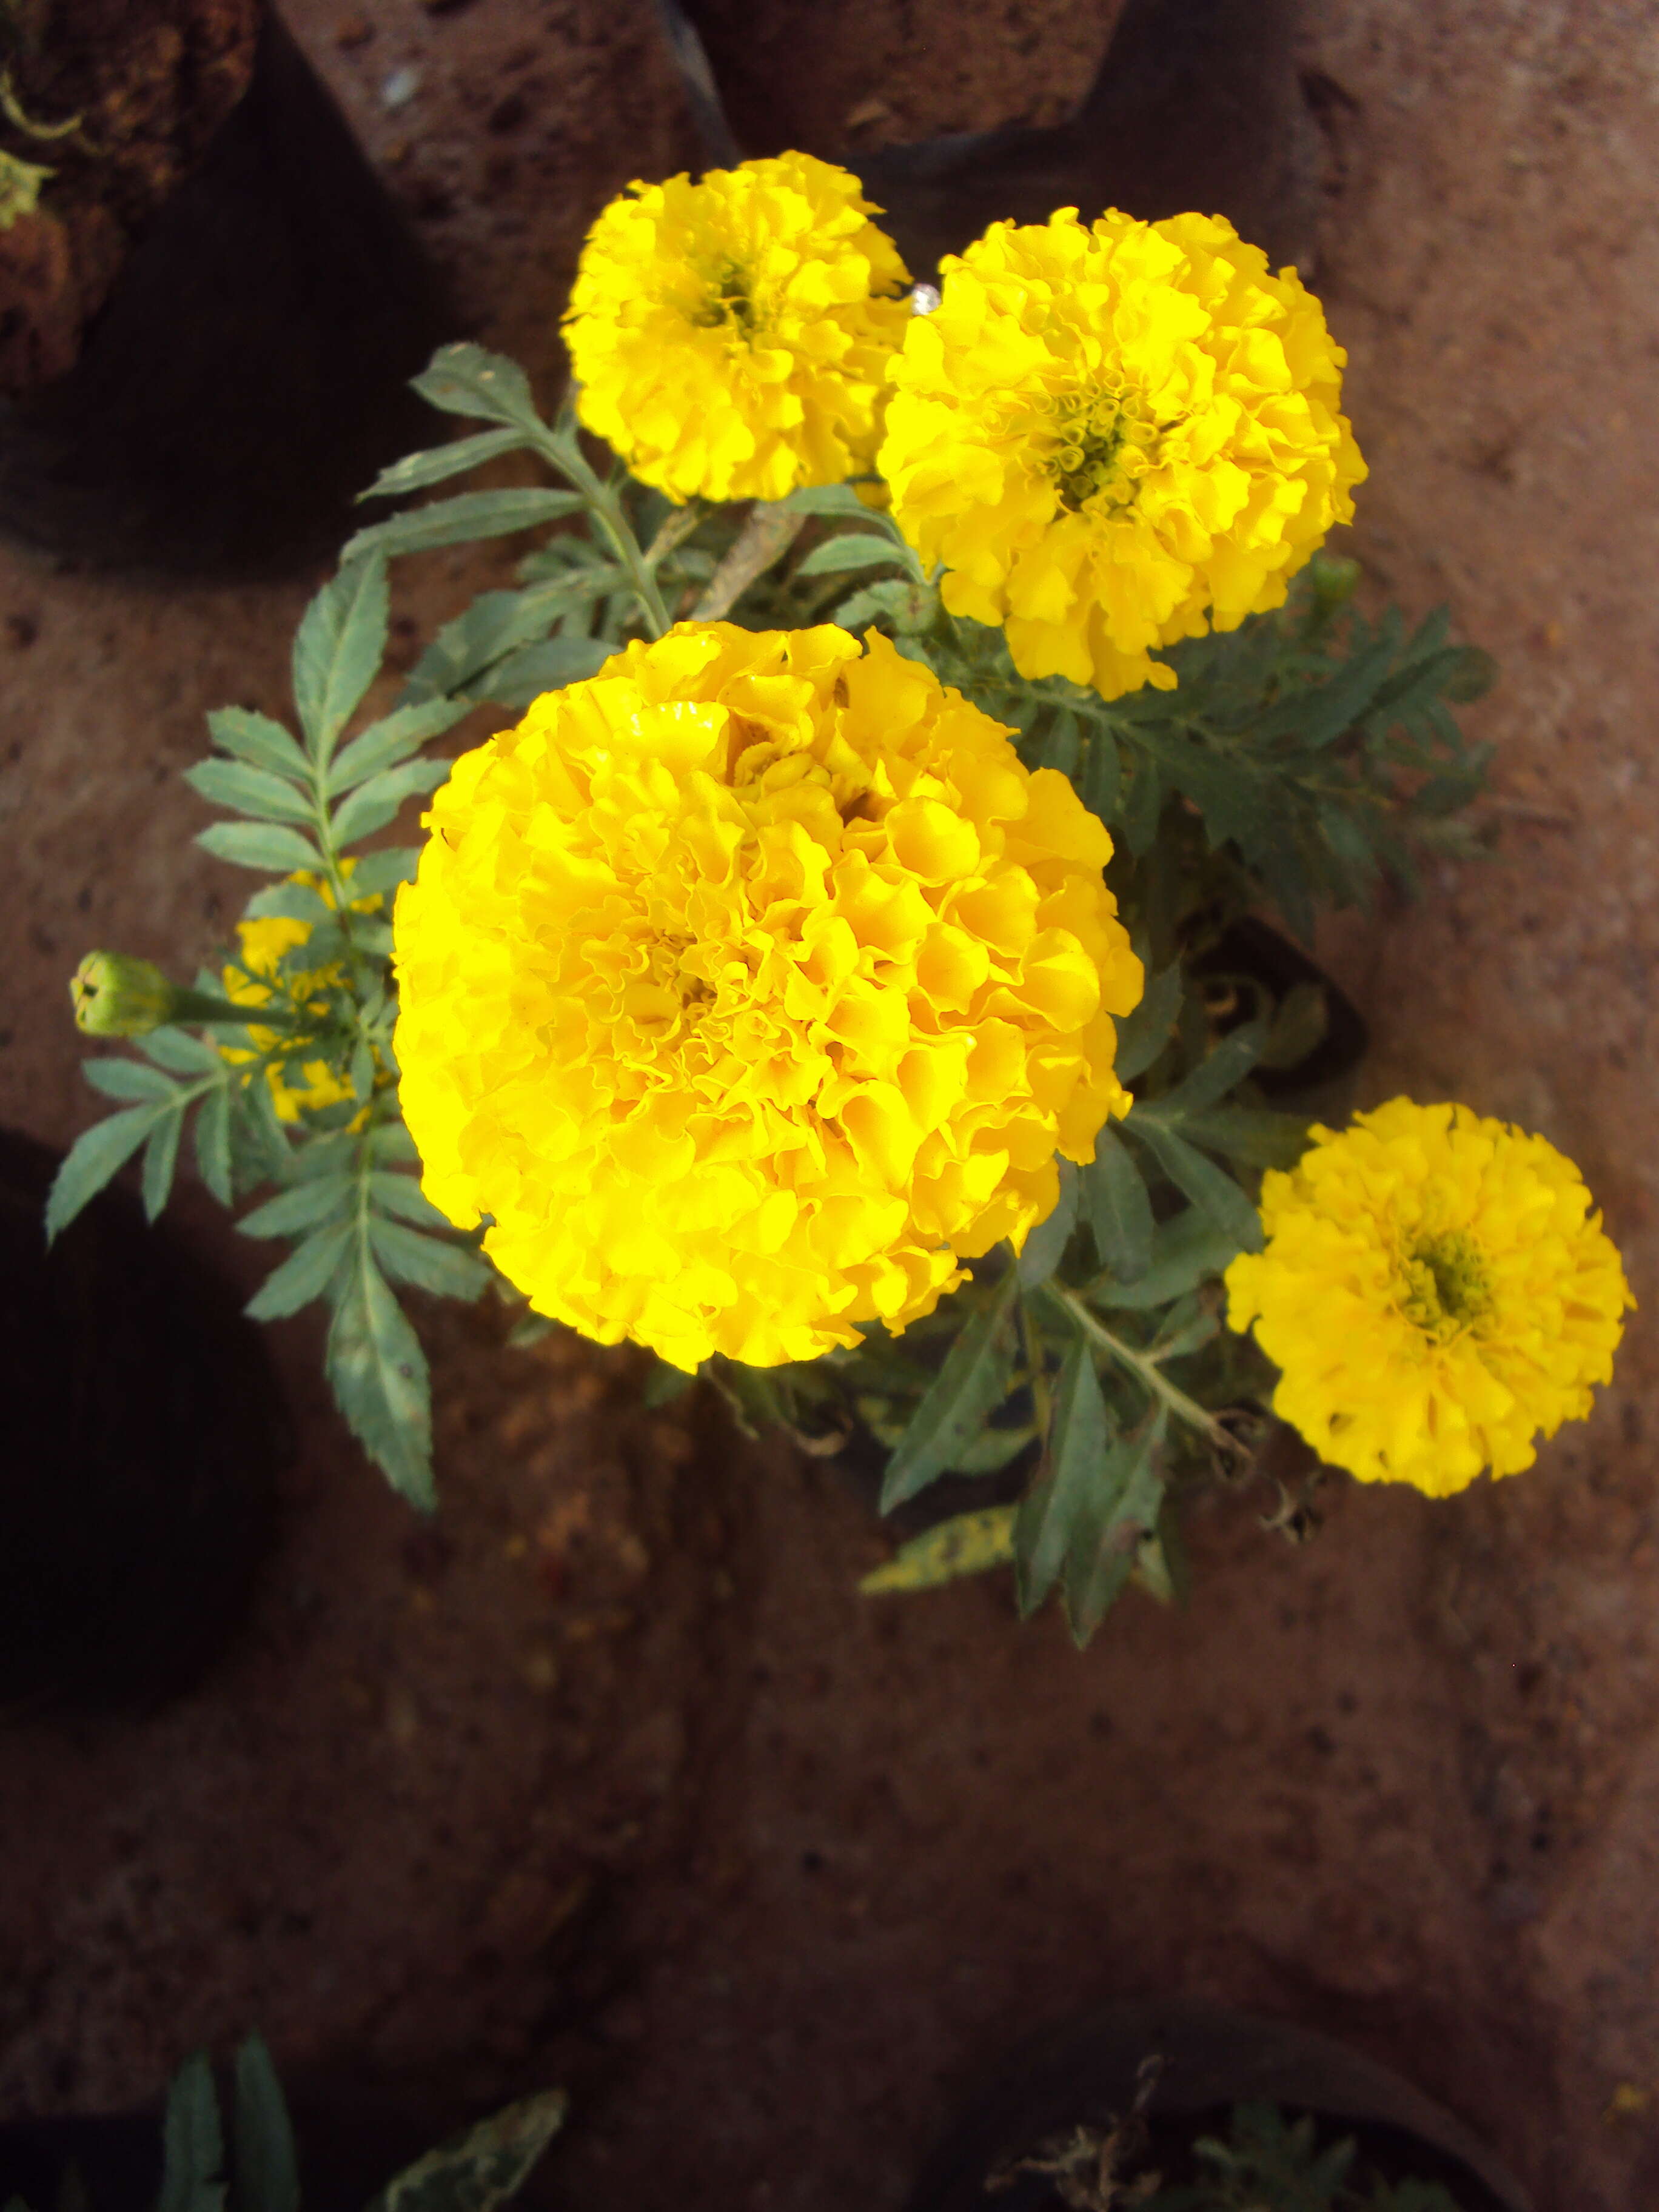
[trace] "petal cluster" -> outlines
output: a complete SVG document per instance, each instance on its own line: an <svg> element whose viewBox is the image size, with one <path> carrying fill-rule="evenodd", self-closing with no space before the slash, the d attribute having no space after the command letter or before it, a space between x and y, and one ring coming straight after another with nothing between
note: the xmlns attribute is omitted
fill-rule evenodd
<svg viewBox="0 0 1659 2212"><path fill-rule="evenodd" d="M338 964L295 972L290 957L311 939L312 924L295 917L257 917L239 922L240 963L223 969L221 980L227 997L234 1003L254 1008L273 1002L302 1008L314 1001L319 1021L328 1010L324 994L344 984L344 971ZM297 1053L265 1069L276 1116L285 1123L298 1122L305 1114L337 1103L353 1096L352 1082L327 1059L304 1060ZM249 1024L248 1034L258 1053L270 1052L290 1041L289 1031ZM312 871L301 870L287 879L317 890L330 906L334 902L328 882ZM222 1057L235 1065L255 1058L255 1052L223 1045ZM353 912L378 913L385 901L379 895L351 902ZM356 863L349 858L340 865L348 878Z"/></svg>
<svg viewBox="0 0 1659 2212"><path fill-rule="evenodd" d="M879 467L892 489L894 515L924 560L945 565L944 599L952 612L1005 628L1015 666L1032 679L1061 675L1111 697L1147 684L1170 688L1174 673L1148 656L1160 647L1283 604L1288 582L1334 525L1352 519L1352 488L1367 473L1339 404L1344 352L1331 341L1321 308L1290 267L1279 273L1224 220L1188 214L1148 224L1113 211L1087 227L1067 208L1037 227L998 222L962 256L945 261L939 307L912 319L895 368Z"/></svg>
<svg viewBox="0 0 1659 2212"><path fill-rule="evenodd" d="M808 155L791 153L703 176L632 185L599 215L583 249L565 323L583 423L609 442L638 478L675 500L781 499L795 488L836 483L873 466L886 372L908 320L908 271L850 173Z"/></svg>
<svg viewBox="0 0 1659 2212"><path fill-rule="evenodd" d="M1225 1273L1231 1327L1254 1327L1258 1343L1283 1370L1273 1406L1328 1462L1365 1480L1404 1480L1436 1497L1462 1489L1485 1468L1503 1476L1533 1464L1536 1437L1589 1412L1592 1384L1607 1382L1631 1296L1617 1250L1604 1232L1577 1169L1544 1139L1454 1104L1420 1105L1401 1097L1357 1118L1346 1133L1316 1127L1316 1141L1294 1170L1265 1176L1261 1206L1266 1250L1237 1257Z"/></svg>
<svg viewBox="0 0 1659 2212"><path fill-rule="evenodd" d="M860 644L835 626L778 634L690 623L616 655L596 678L538 699L517 727L462 757L425 818L432 834L394 911L402 1102L430 1200L459 1225L489 1219L484 1249L538 1310L609 1344L630 1337L686 1370L715 1352L763 1367L856 1344L860 1320L902 1330L965 1278L957 1261L1025 1235L1058 1201L1056 1151L1085 1162L1103 1122L1130 1103L1114 1073L1115 1020L1138 1003L1144 977L1101 875L1111 841L1058 771L1025 769L1003 728L873 632Z"/></svg>

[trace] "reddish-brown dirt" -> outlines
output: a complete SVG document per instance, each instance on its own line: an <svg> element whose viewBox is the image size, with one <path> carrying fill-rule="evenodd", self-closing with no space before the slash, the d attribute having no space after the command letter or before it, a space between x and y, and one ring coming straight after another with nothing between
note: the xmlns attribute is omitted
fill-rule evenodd
<svg viewBox="0 0 1659 2212"><path fill-rule="evenodd" d="M1624 2212L1659 2199L1659 1555L1649 1407L1656 1364L1653 1098L1655 549L1656 48L1645 6L1338 0L1310 15L1303 57L1324 138L1319 283L1350 359L1349 407L1372 465L1352 543L1378 584L1415 612L1443 598L1505 672L1474 721L1496 742L1501 859L1437 872L1425 905L1333 924L1322 949L1374 1024L1366 1097L1456 1096L1543 1132L1582 1162L1641 1297L1611 1390L1523 1476L1443 1503L1346 1486L1312 1548L1292 1553L1230 1504L1195 1529L1196 1595L1185 1617L1132 1598L1082 1658L1048 1620L1022 1630L994 1582L878 1605L854 1587L884 1540L828 1470L736 1440L708 1407L643 1414L629 1353L507 1352L485 1316L432 1320L444 1510L426 1529L386 1494L328 1415L307 1320L279 1333L305 1435L281 1547L244 1643L192 1698L144 1723L10 1734L0 1775L0 2113L108 2108L151 2095L185 2049L263 2024L283 2066L408 2099L406 2142L549 2079L568 2082L577 2118L534 2188L539 2203L662 2211L893 2205L963 2081L1007 2039L1103 1992L1179 1988L1295 2014L1395 2064L1477 2125L1556 2212ZM8 982L0 1115L59 1143L91 1118L64 978L94 943L190 964L209 952L247 886L186 842L209 817L179 781L216 703L280 704L288 637L309 586L161 592L7 556L0 572ZM644 0L416 8L406 0L293 0L287 13L489 339L551 374L559 295L585 222L620 182L696 159ZM852 0L833 11L757 0L754 52L812 73L810 151L837 151L825 85L866 142L1042 114L1087 71L1106 0ZM488 557L409 562L399 606L414 635L495 572ZM252 1282L258 1259L187 1191L183 1215Z"/></svg>

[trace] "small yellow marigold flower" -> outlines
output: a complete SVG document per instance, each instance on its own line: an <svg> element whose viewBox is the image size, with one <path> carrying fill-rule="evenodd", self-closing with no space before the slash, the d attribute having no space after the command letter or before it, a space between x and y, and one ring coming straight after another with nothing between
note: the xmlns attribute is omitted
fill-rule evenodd
<svg viewBox="0 0 1659 2212"><path fill-rule="evenodd" d="M1130 1103L1114 1073L1115 1021L1139 1001L1144 976L1100 874L1112 845L1060 773L1023 767L1005 729L873 632L864 645L833 625L785 634L684 622L656 643L633 642L594 678L538 700L517 727L461 757L425 819L432 834L394 911L401 1099L430 1200L458 1225L492 1218L483 1249L537 1309L606 1344L632 1338L688 1370L714 1352L763 1367L859 1343L855 1323L878 1316L900 1332L966 1278L957 1261L1025 1235L1058 1201L1056 1154L1086 1162L1105 1119Z"/></svg>
<svg viewBox="0 0 1659 2212"><path fill-rule="evenodd" d="M1087 228L1066 208L1040 227L998 222L963 255L944 261L941 304L907 325L879 459L901 526L924 560L945 566L943 596L951 612L1006 628L1013 663L1029 678L1063 676L1112 697L1148 684L1170 689L1176 675L1148 657L1155 649L1283 604L1288 582L1334 524L1352 519L1352 487L1367 474L1339 404L1344 352L1331 342L1321 309L1289 267L1276 276L1225 220L1188 214L1148 224L1111 211Z"/></svg>
<svg viewBox="0 0 1659 2212"><path fill-rule="evenodd" d="M780 499L796 488L837 483L874 465L886 371L909 319L907 270L850 173L806 155L793 153L709 173L696 184L684 173L659 185L634 184L603 211L586 237L564 324L585 426L605 439L638 478L676 500Z"/></svg>
<svg viewBox="0 0 1659 2212"><path fill-rule="evenodd" d="M227 966L221 975L227 997L236 1005L254 1007L269 1003L277 993L276 977L284 957L309 939L313 925L296 917L276 916L240 921L240 966ZM333 1105L353 1096L351 1082L323 1059L306 1062L293 1057L265 1070L277 1119L295 1123L306 1113ZM343 973L337 963L288 978L280 987L284 999L302 1008L313 995L340 983ZM258 1052L270 1051L292 1036L290 1032L250 1025L248 1033ZM328 905L334 903L327 880L303 869L287 879L316 890ZM374 913L384 907L384 898L379 894L350 902L352 912ZM221 1046L222 1057L235 1065L256 1056L244 1048ZM341 862L342 872L349 877L356 863L349 858ZM317 1012L325 1012L325 1001L317 1001Z"/></svg>
<svg viewBox="0 0 1659 2212"><path fill-rule="evenodd" d="M1283 1370L1273 1406L1327 1461L1364 1480L1404 1480L1436 1497L1462 1490L1486 1468L1503 1476L1534 1463L1534 1439L1590 1411L1592 1384L1607 1382L1631 1297L1617 1250L1602 1230L1577 1169L1547 1141L1456 1104L1419 1105L1402 1097L1356 1119L1346 1133L1316 1126L1314 1145L1293 1170L1263 1177L1264 1252L1237 1257L1224 1274L1232 1328L1254 1326L1260 1346Z"/></svg>

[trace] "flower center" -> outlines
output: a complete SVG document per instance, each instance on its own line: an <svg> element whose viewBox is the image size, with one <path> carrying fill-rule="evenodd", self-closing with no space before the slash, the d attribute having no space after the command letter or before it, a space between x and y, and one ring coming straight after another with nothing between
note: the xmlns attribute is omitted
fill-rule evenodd
<svg viewBox="0 0 1659 2212"><path fill-rule="evenodd" d="M1406 1290L1401 1306L1407 1318L1431 1335L1444 1340L1480 1318L1490 1309L1491 1295L1483 1255L1474 1239L1465 1231L1454 1231L1416 1239L1404 1255L1403 1271Z"/></svg>
<svg viewBox="0 0 1659 2212"><path fill-rule="evenodd" d="M647 972L651 981L660 987L677 991L681 998L684 1019L691 1026L700 1020L715 997L714 988L702 977L685 969L683 955L694 940L688 935L670 935L657 939L647 955Z"/></svg>
<svg viewBox="0 0 1659 2212"><path fill-rule="evenodd" d="M1048 456L1048 470L1057 487L1062 506L1074 513L1097 500L1108 514L1120 513L1133 505L1139 479L1156 461L1161 430L1143 398L1119 388L1097 386L1059 395L1053 410L1054 442Z"/></svg>
<svg viewBox="0 0 1659 2212"><path fill-rule="evenodd" d="M734 329L748 338L756 333L758 318L747 274L737 262L727 260L713 271L702 306L692 319L701 327L716 328L725 325Z"/></svg>

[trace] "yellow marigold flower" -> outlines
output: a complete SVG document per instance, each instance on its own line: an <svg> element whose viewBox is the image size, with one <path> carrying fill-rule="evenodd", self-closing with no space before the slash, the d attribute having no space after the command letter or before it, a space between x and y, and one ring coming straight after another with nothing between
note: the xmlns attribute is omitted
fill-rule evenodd
<svg viewBox="0 0 1659 2212"><path fill-rule="evenodd" d="M235 1004L254 1007L269 1003L276 994L276 979L285 956L308 940L313 925L294 917L264 917L238 923L241 964L225 967L222 978L227 997ZM353 1096L350 1080L333 1070L325 1060L302 1061L295 1057L265 1070L276 1115L283 1122L297 1122L305 1113L335 1104ZM302 1007L315 994L341 982L343 972L337 963L289 978L280 986L284 998ZM248 1033L258 1052L270 1051L289 1039L289 1032L251 1025ZM315 889L331 907L334 901L328 882L311 871L298 871L287 880ZM352 912L376 912L384 906L383 896L377 895L351 902ZM234 1064L252 1060L256 1054L242 1048L221 1046L222 1057ZM356 863L349 858L341 862L342 873L349 877Z"/></svg>
<svg viewBox="0 0 1659 2212"><path fill-rule="evenodd" d="M806 155L793 153L657 185L634 184L603 211L586 237L564 325L584 425L605 439L638 478L675 500L780 499L795 488L836 483L873 466L886 372L908 322L908 271L850 173Z"/></svg>
<svg viewBox="0 0 1659 2212"><path fill-rule="evenodd" d="M1457 1104L1419 1105L1402 1097L1358 1117L1344 1134L1316 1126L1314 1144L1292 1171L1266 1174L1261 1198L1266 1250L1235 1258L1224 1277L1232 1328L1255 1327L1258 1343L1284 1371L1273 1405L1328 1462L1365 1480L1404 1480L1436 1497L1462 1490L1486 1467L1502 1476L1531 1466L1534 1439L1590 1411L1592 1383L1607 1382L1631 1297L1617 1250L1603 1231L1577 1168L1546 1141Z"/></svg>
<svg viewBox="0 0 1659 2212"><path fill-rule="evenodd" d="M1137 1004L1144 977L1101 875L1111 841L1058 771L1025 769L1003 728L873 632L860 644L837 627L758 634L732 624L683 623L656 643L632 642L595 677L537 700L517 727L461 757L425 819L432 833L394 910L402 1108L423 1161L423 1191L458 1225L492 1217L483 1249L536 1308L607 1344L629 1337L688 1370L714 1352L763 1367L859 1343L855 1322L878 1317L900 1332L966 1278L957 1261L1025 1235L1058 1201L1055 1152L1086 1162L1103 1122L1130 1103L1114 1073L1116 1016Z"/></svg>
<svg viewBox="0 0 1659 2212"><path fill-rule="evenodd" d="M1352 519L1352 487L1367 474L1339 404L1344 351L1331 342L1320 307L1289 267L1276 276L1225 220L1187 214L1148 225L1113 210L1087 228L1066 208L1040 227L998 222L962 256L944 261L940 306L911 319L895 368L879 467L893 489L895 517L924 560L945 566L943 597L951 612L1005 627L1015 666L1032 679L1060 675L1112 697L1148 684L1170 689L1175 673L1148 658L1152 650L1283 604L1288 582L1334 524Z"/></svg>

